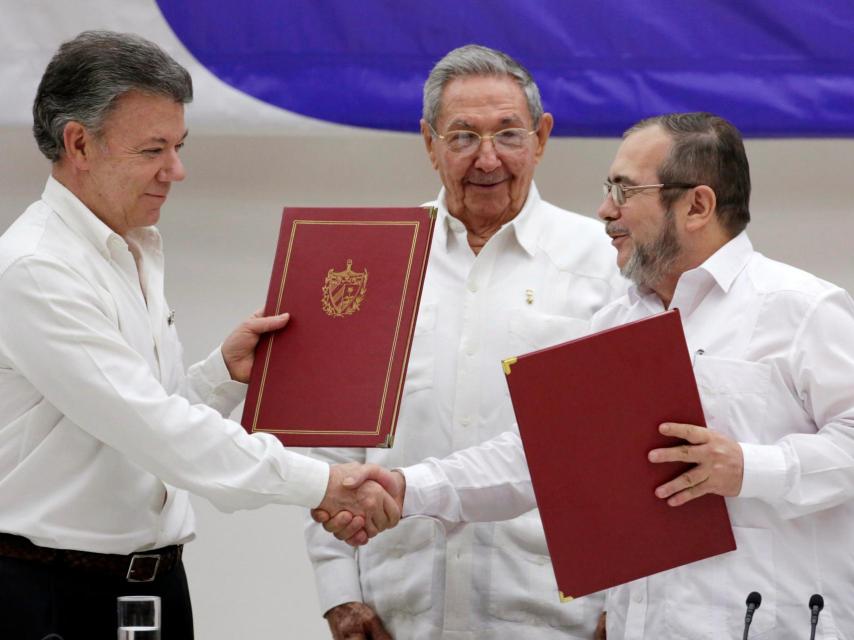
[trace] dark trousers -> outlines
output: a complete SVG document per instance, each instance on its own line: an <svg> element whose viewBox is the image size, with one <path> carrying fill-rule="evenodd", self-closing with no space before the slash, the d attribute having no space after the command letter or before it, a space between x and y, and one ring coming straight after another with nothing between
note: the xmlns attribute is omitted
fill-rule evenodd
<svg viewBox="0 0 854 640"><path fill-rule="evenodd" d="M174 570L147 583L130 583L120 578L103 576L83 571L45 565L17 559L0 557L0 640L117 640L117 597L125 595L156 595L161 597L161 640L193 640L193 629L191 603L183 564L179 562Z"/></svg>

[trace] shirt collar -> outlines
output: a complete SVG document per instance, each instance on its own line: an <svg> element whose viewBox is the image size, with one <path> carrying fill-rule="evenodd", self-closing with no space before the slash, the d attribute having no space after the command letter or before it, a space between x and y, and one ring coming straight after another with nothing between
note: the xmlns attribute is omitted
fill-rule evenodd
<svg viewBox="0 0 854 640"><path fill-rule="evenodd" d="M531 256L535 255L538 244L539 234L539 228L537 217L531 213L541 202L541 197L535 184L532 180L527 198L520 212L509 222L503 226L502 230L508 227L513 230L517 241L522 248ZM449 213L446 204L446 190L443 186L437 199L439 214L439 220L446 233L462 233L465 229L462 222Z"/></svg>
<svg viewBox="0 0 854 640"><path fill-rule="evenodd" d="M110 245L127 246L126 240L116 233L93 213L75 194L52 176L48 176L42 198L57 214L67 226L89 242L105 257L110 257ZM160 235L155 227L146 227L131 230L128 235L142 245L152 247L159 250L160 240Z"/></svg>
<svg viewBox="0 0 854 640"><path fill-rule="evenodd" d="M745 267L754 251L752 244L749 239L746 231L742 231L739 235L732 239L720 248L702 264L698 268L708 273L724 292L728 292L737 276Z"/></svg>

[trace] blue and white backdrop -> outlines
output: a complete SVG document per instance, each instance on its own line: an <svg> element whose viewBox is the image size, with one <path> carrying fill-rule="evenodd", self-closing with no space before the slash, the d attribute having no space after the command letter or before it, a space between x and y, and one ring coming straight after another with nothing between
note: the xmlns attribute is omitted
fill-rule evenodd
<svg viewBox="0 0 854 640"><path fill-rule="evenodd" d="M641 117L672 110L711 110L732 119L747 135L754 184L752 238L759 250L854 289L853 228L850 189L854 150L854 4L847 0L804 2L705 0L539 0L532 2L501 0L384 1L374 0L0 0L0 233L40 193L50 165L38 154L29 132L31 104L40 75L58 44L85 29L100 28L136 32L157 42L192 71L197 95L186 116L192 134L183 152L189 178L173 189L159 225L166 239L167 291L190 362L204 356L238 320L259 306L265 297L281 206L416 205L435 196L439 186L417 135L421 85L433 63L455 45L477 42L505 50L527 65L541 86L546 108L555 114L556 131L536 175L543 196L561 206L592 215L601 200L600 186L624 128ZM328 637L314 593L313 580L302 546L302 511L294 508L270 508L224 516L199 499L197 538L186 554L200 640L288 638L310 640Z"/></svg>

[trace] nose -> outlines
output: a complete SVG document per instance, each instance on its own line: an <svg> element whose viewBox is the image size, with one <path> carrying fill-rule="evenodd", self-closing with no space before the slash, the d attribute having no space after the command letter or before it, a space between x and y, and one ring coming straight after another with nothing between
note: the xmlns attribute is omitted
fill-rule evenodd
<svg viewBox="0 0 854 640"><path fill-rule="evenodd" d="M184 180L186 176L186 171L177 149L170 150L165 161L158 174L158 179L163 182L179 182Z"/></svg>
<svg viewBox="0 0 854 640"><path fill-rule="evenodd" d="M620 217L620 209L614 202L610 194L605 195L602 202L597 210L597 215L601 220L606 221L614 220Z"/></svg>
<svg viewBox="0 0 854 640"><path fill-rule="evenodd" d="M501 161L498 156L493 139L483 139L477 151L476 161L474 166L478 169L486 173L493 171L501 165Z"/></svg>

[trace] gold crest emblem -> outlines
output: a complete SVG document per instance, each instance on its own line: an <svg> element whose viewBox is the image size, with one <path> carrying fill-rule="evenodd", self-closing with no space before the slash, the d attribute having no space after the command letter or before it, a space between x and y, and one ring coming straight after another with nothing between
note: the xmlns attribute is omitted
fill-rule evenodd
<svg viewBox="0 0 854 640"><path fill-rule="evenodd" d="M356 272L352 270L352 260L348 258L345 270L336 272L332 268L328 271L323 288L322 306L324 311L331 317L343 317L359 311L360 305L365 298L368 275L367 268L362 272Z"/></svg>

